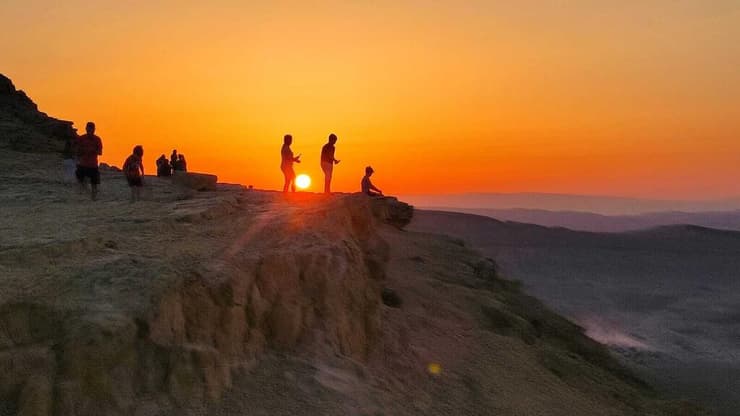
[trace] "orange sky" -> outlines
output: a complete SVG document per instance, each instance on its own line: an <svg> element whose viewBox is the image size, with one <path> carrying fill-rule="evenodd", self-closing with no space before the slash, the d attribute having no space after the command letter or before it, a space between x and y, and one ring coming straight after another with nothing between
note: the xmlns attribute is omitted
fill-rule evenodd
<svg viewBox="0 0 740 416"><path fill-rule="evenodd" d="M72 120L79 126L94 119L105 146L103 161L120 165L135 144L144 144L149 171L154 172L154 159L175 147L187 156L191 170L217 173L220 180L270 188L280 188L279 152L283 133L294 134L293 152L304 154L299 170L313 176L315 191L320 183L319 152L329 132L338 134L335 190L355 191L367 163L375 166L375 183L390 193L514 192L530 191L674 198L708 198L740 196L740 2L665 0L611 2L579 1L401 1L271 2L248 6L239 1L192 2L186 1L5 1L0 4L0 69L52 116Z"/></svg>

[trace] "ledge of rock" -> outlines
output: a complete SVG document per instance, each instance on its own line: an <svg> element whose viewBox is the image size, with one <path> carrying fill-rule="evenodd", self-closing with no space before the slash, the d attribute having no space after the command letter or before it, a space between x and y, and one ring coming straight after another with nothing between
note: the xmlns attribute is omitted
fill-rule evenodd
<svg viewBox="0 0 740 416"><path fill-rule="evenodd" d="M174 172L172 179L173 183L177 184L186 188L198 191L215 191L217 188L217 175L199 173L185 172Z"/></svg>

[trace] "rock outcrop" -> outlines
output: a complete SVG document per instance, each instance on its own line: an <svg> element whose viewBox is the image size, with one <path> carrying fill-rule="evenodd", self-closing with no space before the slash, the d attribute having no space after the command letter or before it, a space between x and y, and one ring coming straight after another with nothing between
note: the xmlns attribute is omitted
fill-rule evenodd
<svg viewBox="0 0 740 416"><path fill-rule="evenodd" d="M38 110L37 105L22 91L17 90L10 79L0 73L0 148L5 147L16 151L33 152L61 152L66 140L76 137L76 132L72 122L55 119Z"/></svg>
<svg viewBox="0 0 740 416"><path fill-rule="evenodd" d="M132 244L137 235L102 241L99 249L87 250L87 238L74 242L59 242L34 248L10 241L0 248L0 265L13 271L5 286L11 288L0 300L0 401L14 403L18 415L111 415L146 414L147 409L168 410L218 398L231 384L233 370L251 365L265 348L289 351L297 347L320 354L340 354L363 362L380 334L381 293L388 247L375 230L387 223L385 217L375 217L377 203L361 195L322 201L308 201L299 206L279 204L264 212L256 211L242 191L181 201L161 212L171 219L160 225L166 230L174 226L184 232ZM118 234L110 212L94 220L113 234ZM67 253L54 262L54 267L43 272L36 266L54 253ZM54 278L25 281L11 279L41 273ZM11 290L16 285L35 285L34 294ZM89 253L73 261L70 250ZM404 204L388 199L389 206ZM212 236L205 239L196 228ZM165 245L165 251L157 251L156 245ZM39 256L31 265L25 260Z"/></svg>
<svg viewBox="0 0 740 416"><path fill-rule="evenodd" d="M199 173L175 171L172 176L172 181L180 186L197 191L215 191L217 187L217 175Z"/></svg>

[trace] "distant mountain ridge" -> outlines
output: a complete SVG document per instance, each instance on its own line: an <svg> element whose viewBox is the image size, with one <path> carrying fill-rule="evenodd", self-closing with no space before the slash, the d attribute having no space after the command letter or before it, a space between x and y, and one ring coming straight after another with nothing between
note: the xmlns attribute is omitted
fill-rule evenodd
<svg viewBox="0 0 740 416"><path fill-rule="evenodd" d="M533 209L515 208L511 209L457 208L432 207L428 209L443 211L451 211L485 216L500 220L534 224L549 227L561 227L581 231L604 232L615 232L634 231L668 225L681 224L693 225L718 229L740 231L740 210L700 212L684 212L676 211L658 212L635 215L605 215L588 212L568 211L551 211L540 209Z"/></svg>
<svg viewBox="0 0 740 416"><path fill-rule="evenodd" d="M459 211L463 209L493 209L498 210L521 209L556 211L585 212L603 215L637 215L649 213L678 211L687 213L696 212L740 210L740 197L733 197L714 200L664 200L609 196L542 193L465 193L461 194L437 195L401 195L400 198L420 208L427 209L436 209L450 211Z"/></svg>
<svg viewBox="0 0 740 416"><path fill-rule="evenodd" d="M0 147L23 152L59 152L63 149L65 140L76 137L76 132L71 121L60 120L49 116L38 110L38 106L22 91L17 89L9 78L0 73Z"/></svg>

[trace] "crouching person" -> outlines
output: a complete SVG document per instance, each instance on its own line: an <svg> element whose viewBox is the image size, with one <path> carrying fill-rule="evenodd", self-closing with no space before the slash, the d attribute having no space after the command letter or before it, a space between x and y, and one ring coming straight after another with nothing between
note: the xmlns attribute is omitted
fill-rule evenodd
<svg viewBox="0 0 740 416"><path fill-rule="evenodd" d="M140 144L134 147L133 152L125 161L122 170L131 189L131 202L135 202L141 199L141 192L143 185L144 168L142 159L144 153L143 148Z"/></svg>

